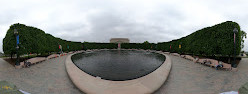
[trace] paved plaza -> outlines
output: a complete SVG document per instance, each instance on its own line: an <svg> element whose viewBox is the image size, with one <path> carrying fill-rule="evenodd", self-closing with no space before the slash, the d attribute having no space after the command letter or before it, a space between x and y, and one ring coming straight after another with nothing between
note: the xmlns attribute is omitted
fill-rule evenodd
<svg viewBox="0 0 248 94"><path fill-rule="evenodd" d="M157 91L153 94L216 94L222 92L235 90L236 92L240 86L246 82L248 82L248 58L243 58L238 67L239 71L237 72L226 71L220 70L216 70L213 68L208 67L179 57L174 56L170 56L172 61L172 68L169 77L162 87ZM31 68L16 69L0 58L0 80L5 80L14 84L19 88L30 93L35 94L82 94L82 92L74 86L66 72L65 65L65 59L67 56L62 57L48 60L37 64L30 67Z"/></svg>
<svg viewBox="0 0 248 94"><path fill-rule="evenodd" d="M71 81L66 71L64 62L67 56L63 56L63 57L51 59L37 64L30 67L31 68L16 69L11 65L9 65L0 58L0 80L5 80L14 84L19 88L30 93L35 94L78 94L83 93L78 89L77 89ZM5 69L1 67L6 66Z"/></svg>
<svg viewBox="0 0 248 94"><path fill-rule="evenodd" d="M222 92L231 91L238 91L241 85L242 85L247 82L248 82L248 58L243 58L238 67L239 71L235 72L220 70L216 70L212 68L202 65L198 63L193 63L192 61L188 60L178 57L174 56L170 56L172 60L172 68L169 77L162 87L154 94L217 94Z"/></svg>

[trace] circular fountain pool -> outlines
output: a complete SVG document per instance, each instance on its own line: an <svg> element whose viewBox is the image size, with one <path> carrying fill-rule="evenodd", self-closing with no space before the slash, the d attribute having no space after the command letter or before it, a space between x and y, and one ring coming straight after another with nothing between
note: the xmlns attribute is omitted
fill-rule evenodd
<svg viewBox="0 0 248 94"><path fill-rule="evenodd" d="M146 75L154 71L159 67L162 65L165 60L165 56L157 53L154 53L145 51L125 50L103 50L99 51L79 53L72 56L72 60L77 67L83 71L91 75L96 77L100 77L102 79L116 81L121 81L130 80L145 76Z"/></svg>

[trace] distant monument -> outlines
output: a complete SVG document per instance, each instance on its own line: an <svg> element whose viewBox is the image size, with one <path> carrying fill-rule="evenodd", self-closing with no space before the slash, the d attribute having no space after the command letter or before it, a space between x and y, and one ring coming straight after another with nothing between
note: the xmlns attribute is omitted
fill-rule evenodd
<svg viewBox="0 0 248 94"><path fill-rule="evenodd" d="M111 38L110 41L110 43L118 43L118 49L121 49L121 43L129 43L131 41L127 38Z"/></svg>
<svg viewBox="0 0 248 94"><path fill-rule="evenodd" d="M111 38L110 41L110 43L129 43L131 41L127 38Z"/></svg>

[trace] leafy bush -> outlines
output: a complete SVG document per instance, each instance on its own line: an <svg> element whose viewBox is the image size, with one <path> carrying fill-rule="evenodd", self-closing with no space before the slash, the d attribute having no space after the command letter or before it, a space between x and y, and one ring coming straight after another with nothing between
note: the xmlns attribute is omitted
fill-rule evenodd
<svg viewBox="0 0 248 94"><path fill-rule="evenodd" d="M149 49L156 50L156 44L155 43L151 43L146 42L142 43L125 43L121 44L121 48L126 49L146 49L144 50Z"/></svg>
<svg viewBox="0 0 248 94"><path fill-rule="evenodd" d="M157 50L160 50L174 52L179 52L187 54L202 55L208 56L217 55L233 55L234 51L234 36L233 29L236 28L238 29L238 33L236 33L236 45L237 51L236 49L236 54L239 54L241 50L241 49L242 31L240 31L240 27L237 23L229 21L218 24L211 27L204 28L193 33L185 37L175 40L169 41L171 42L166 42L158 43L157 46ZM181 44L181 48L179 48L179 44ZM172 47L170 50L170 46Z"/></svg>
<svg viewBox="0 0 248 94"><path fill-rule="evenodd" d="M238 29L238 33L236 33L236 48L237 46L236 54L238 55L241 51L243 40L246 36L246 34L244 31L240 31L240 26L236 23L231 21L227 21L213 26L204 28L193 33L185 37L167 42L163 42L156 44L146 41L143 43L125 43L121 44L121 48L128 49L147 49L167 51L180 53L187 54L199 55L208 56L214 56L218 55L223 56L228 56L233 55L234 51L234 38L233 29L236 28ZM112 43L93 43L83 42L85 43L67 41L53 36L49 34L47 34L43 31L37 28L18 23L11 26L3 40L3 50L6 55L11 54L11 55L16 53L16 39L13 31L16 29L19 31L20 38L20 42L19 47L20 47L19 54L32 53L40 53L59 52L58 45L62 45L64 51L71 51L78 50L85 49L117 49L118 44ZM178 46L181 45L181 48Z"/></svg>
<svg viewBox="0 0 248 94"><path fill-rule="evenodd" d="M22 24L17 23L10 26L4 39L3 40L3 50L5 54L11 54L11 55L16 53L16 38L14 34L14 29L16 29L19 33L19 47L20 47L18 52L20 55L30 53L43 53L58 52L59 50L59 46L57 45L62 45L63 51L71 51L78 50L82 49L82 44L79 42L74 42L68 41L58 38L55 37L49 34L46 34L43 30L33 27Z"/></svg>
<svg viewBox="0 0 248 94"><path fill-rule="evenodd" d="M84 50L91 49L117 49L118 45L114 43L94 43L84 42L83 45Z"/></svg>

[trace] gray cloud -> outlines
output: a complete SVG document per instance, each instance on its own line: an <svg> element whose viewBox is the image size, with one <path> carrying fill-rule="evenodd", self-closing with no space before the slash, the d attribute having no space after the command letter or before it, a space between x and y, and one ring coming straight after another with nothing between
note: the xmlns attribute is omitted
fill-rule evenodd
<svg viewBox="0 0 248 94"><path fill-rule="evenodd" d="M180 38L202 28L229 20L235 21L239 23L242 30L247 31L248 29L247 25L248 21L246 18L248 14L246 11L248 1L240 0L230 1L222 0L218 1L214 0L203 1L195 0L187 0L187 2L182 0L117 0L65 0L61 1L57 0L44 0L40 1L26 0L7 0L5 1L1 1L0 11L0 51L2 51L2 41L10 25L17 22L37 27L57 37L72 41L109 42L109 39L115 37L121 37L130 38L131 42L142 42L146 41L158 43L159 42L169 41L175 39ZM248 38L245 41L245 50L248 51Z"/></svg>

